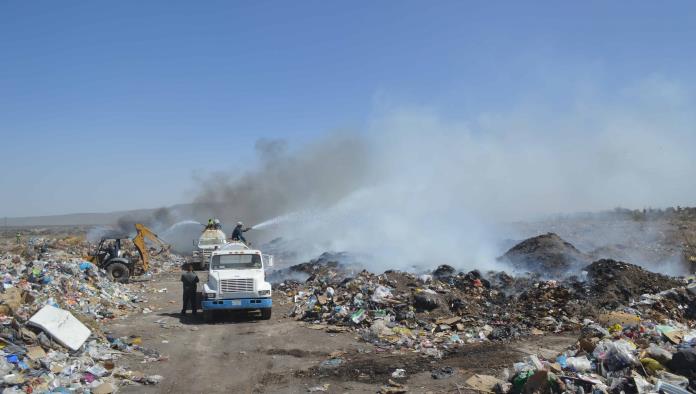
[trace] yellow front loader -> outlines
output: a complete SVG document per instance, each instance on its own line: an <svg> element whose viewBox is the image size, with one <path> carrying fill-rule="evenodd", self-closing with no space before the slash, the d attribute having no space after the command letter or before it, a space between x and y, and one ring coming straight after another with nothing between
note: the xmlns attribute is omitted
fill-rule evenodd
<svg viewBox="0 0 696 394"><path fill-rule="evenodd" d="M150 255L145 240L148 239L161 247L158 254L169 249L169 246L147 227L139 223L135 224L136 234L131 240L139 255L140 259L134 259L126 252L122 250L122 241L130 239L128 235L118 236L107 236L102 238L93 254L84 257L85 260L91 262L101 269L104 269L109 275L112 280L120 282L126 282L131 276L143 274L149 270L149 265Z"/></svg>

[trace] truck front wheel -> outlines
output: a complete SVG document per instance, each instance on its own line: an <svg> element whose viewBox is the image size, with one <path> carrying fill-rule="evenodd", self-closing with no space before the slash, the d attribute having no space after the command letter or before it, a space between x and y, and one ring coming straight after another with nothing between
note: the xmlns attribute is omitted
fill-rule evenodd
<svg viewBox="0 0 696 394"><path fill-rule="evenodd" d="M211 310L204 310L202 311L203 315L203 319L205 323L211 323L213 320L213 311Z"/></svg>
<svg viewBox="0 0 696 394"><path fill-rule="evenodd" d="M269 320L271 317L272 313L272 309L270 308L263 308L265 309L261 309L261 319L264 320Z"/></svg>

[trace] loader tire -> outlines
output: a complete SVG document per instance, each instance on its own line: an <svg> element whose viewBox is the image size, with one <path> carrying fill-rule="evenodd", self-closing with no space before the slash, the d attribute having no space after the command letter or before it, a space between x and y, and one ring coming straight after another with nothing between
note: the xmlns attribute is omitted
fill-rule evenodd
<svg viewBox="0 0 696 394"><path fill-rule="evenodd" d="M106 272L107 272L111 280L121 283L127 283L130 276L130 272L128 268L125 264L119 263L112 263L106 268Z"/></svg>
<svg viewBox="0 0 696 394"><path fill-rule="evenodd" d="M270 308L264 308L260 310L261 312L261 319L264 320L269 320L271 317L272 313L272 309Z"/></svg>

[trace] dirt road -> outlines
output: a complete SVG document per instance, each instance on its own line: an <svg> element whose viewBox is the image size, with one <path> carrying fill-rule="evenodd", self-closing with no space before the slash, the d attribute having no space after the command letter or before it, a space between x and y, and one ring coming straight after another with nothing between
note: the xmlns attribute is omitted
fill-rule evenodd
<svg viewBox="0 0 696 394"><path fill-rule="evenodd" d="M481 344L467 345L456 353L437 361L407 350L384 351L359 340L353 332L331 334L321 330L316 330L285 316L290 306L282 295L274 298L273 316L270 321L257 320L253 315L241 314L222 316L213 324L204 324L201 319L188 318L180 319L181 288L177 274L162 274L146 284L153 292L148 296L151 313L134 315L110 323L106 328L115 336L136 336L142 338L142 346L157 350L167 360L145 363L131 355L124 356L118 363L136 371L164 376L159 385L126 387L120 392L133 393L244 393L261 392L280 393L307 392L311 389L325 389L329 392L357 392L374 393L389 379L396 368L405 368L408 378L400 380L410 388L409 392L459 392L465 392L463 381L473 373L496 374L527 354L547 354L551 356L574 341L576 336L554 336L536 337L512 344ZM432 380L430 372L442 366L454 367L455 374L447 379ZM339 357L343 360L339 366L321 365L335 351L346 352ZM206 273L198 273L202 281Z"/></svg>

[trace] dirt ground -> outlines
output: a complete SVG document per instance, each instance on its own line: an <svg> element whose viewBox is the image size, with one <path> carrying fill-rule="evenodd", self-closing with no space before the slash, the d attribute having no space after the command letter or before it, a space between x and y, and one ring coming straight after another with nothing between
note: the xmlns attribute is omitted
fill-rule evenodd
<svg viewBox="0 0 696 394"><path fill-rule="evenodd" d="M136 336L142 338L142 346L158 350L165 360L145 363L142 359L126 354L117 363L149 375L156 374L164 376L159 385L125 387L120 391L127 393L212 393L251 392L282 393L306 392L318 386L330 393L348 392L375 393L389 379L396 368L404 368L408 378L398 380L409 387L409 392L417 393L434 392L467 392L463 381L474 373L497 374L529 353L552 356L575 341L577 335L531 337L514 343L491 343L467 345L455 353L440 360L435 360L407 350L385 352L367 343L358 340L353 332L332 334L316 330L285 316L290 306L283 297L275 297L273 315L270 321L257 320L253 314L228 314L218 316L214 324L204 324L201 318L188 317L181 319L178 314L181 304L181 287L178 273L158 275L146 286L160 291L149 294L147 305L153 312L134 315L108 323L104 328L114 336ZM443 366L455 368L455 374L447 379L434 380L429 372ZM340 356L345 362L333 368L319 366L334 351L347 352ZM202 282L206 273L199 273Z"/></svg>

